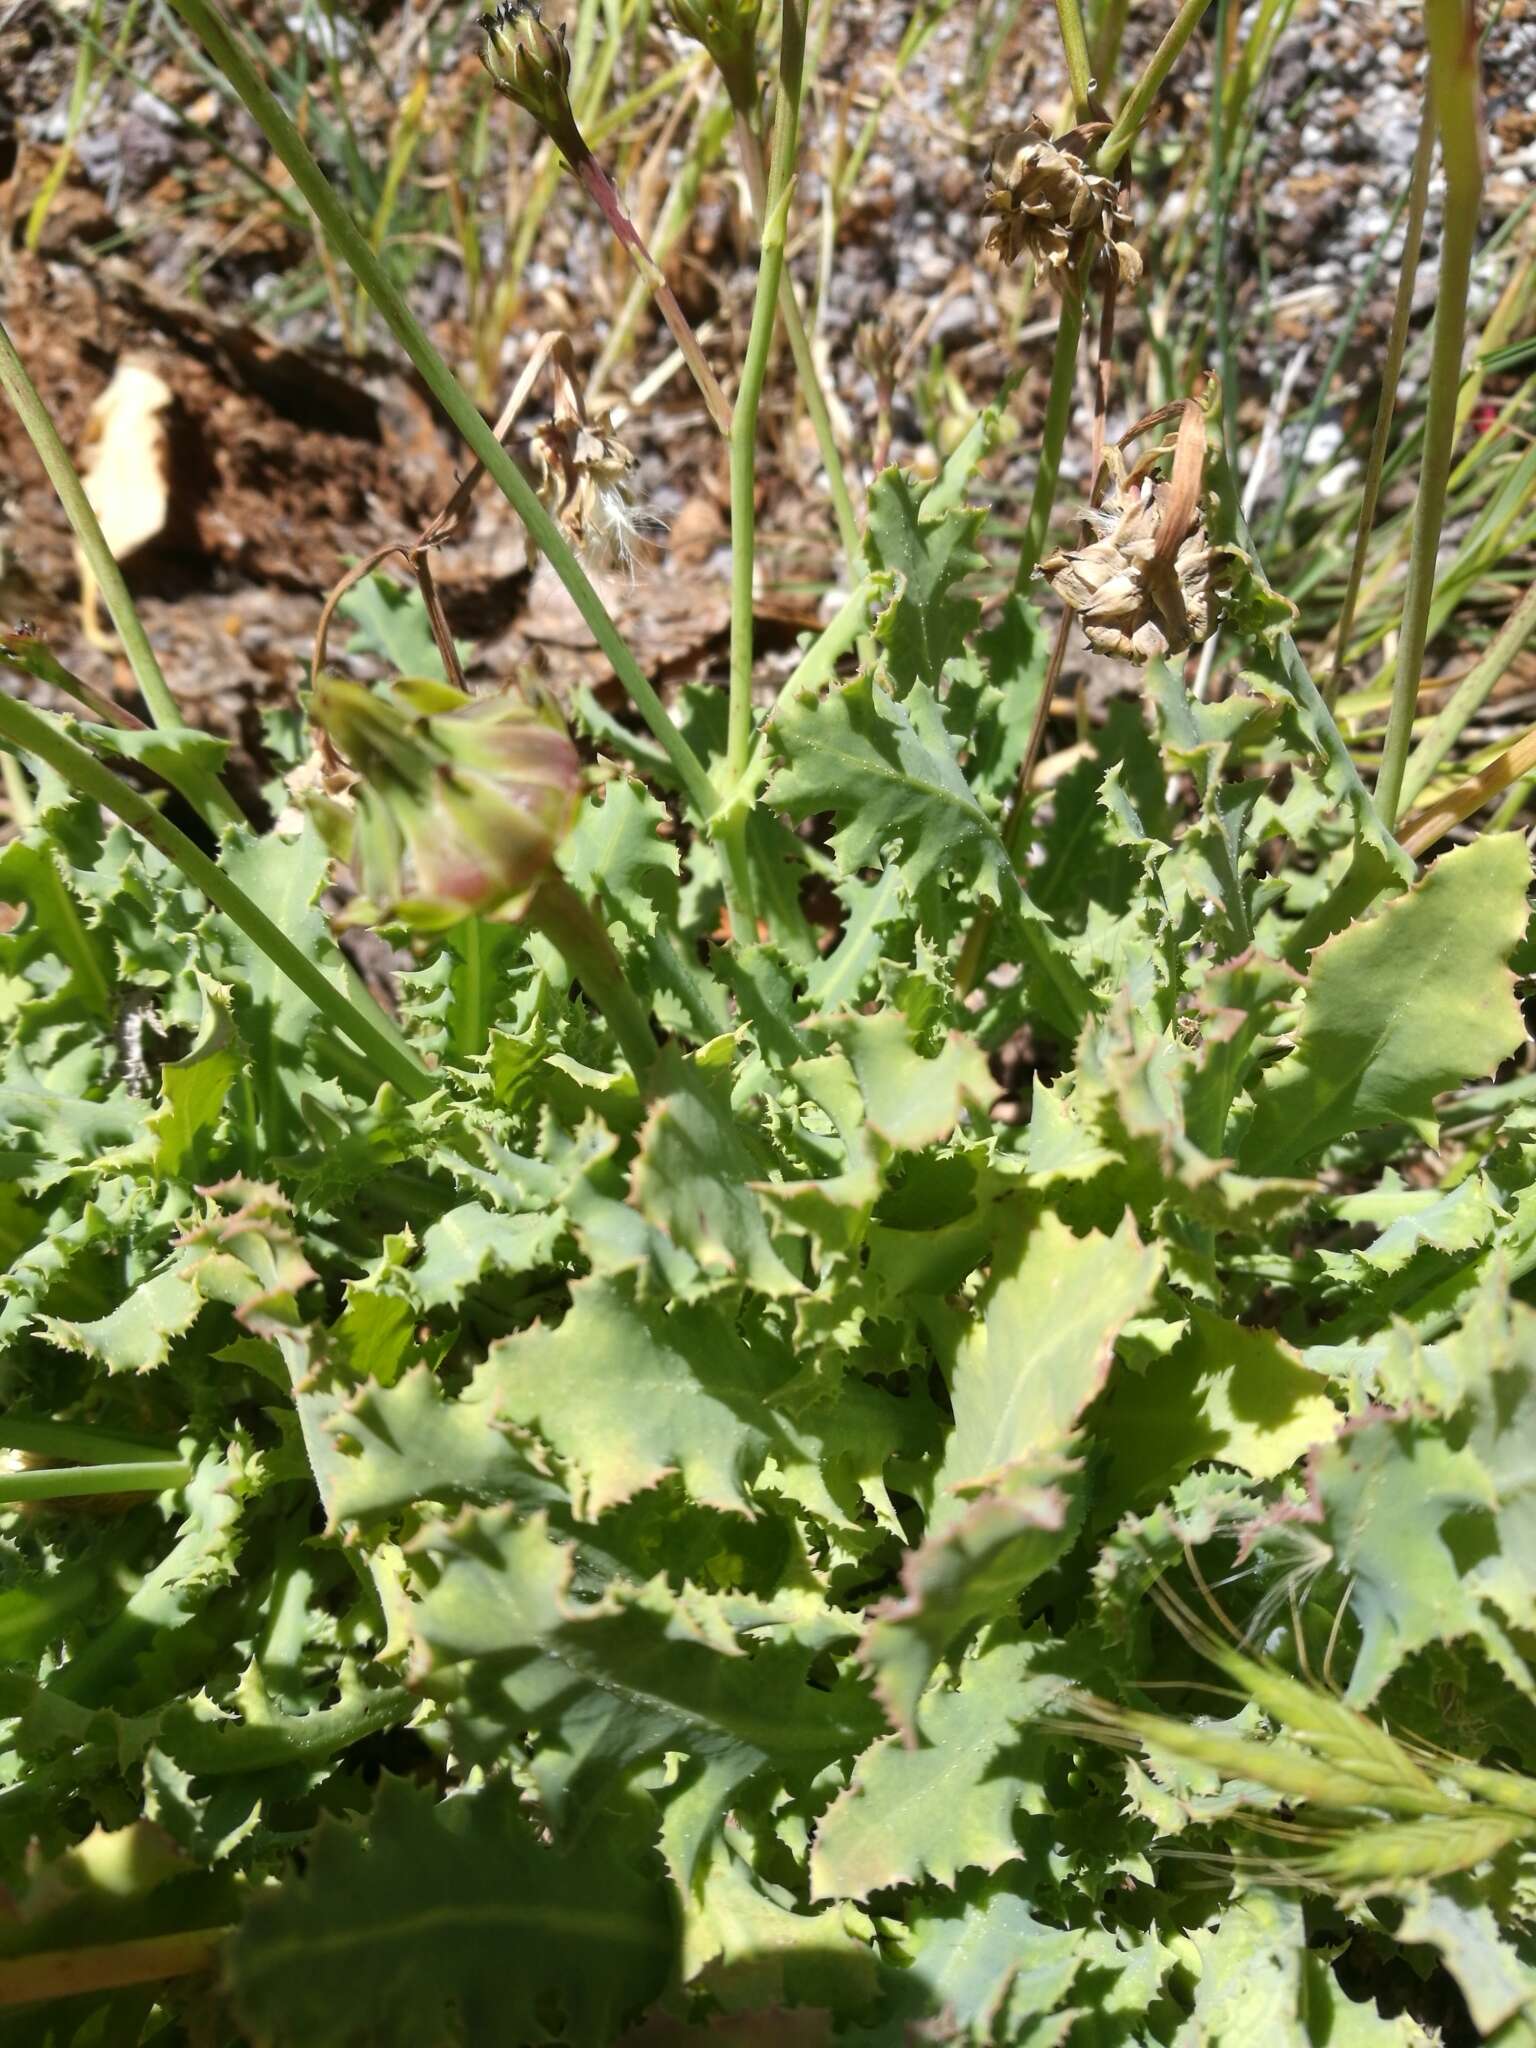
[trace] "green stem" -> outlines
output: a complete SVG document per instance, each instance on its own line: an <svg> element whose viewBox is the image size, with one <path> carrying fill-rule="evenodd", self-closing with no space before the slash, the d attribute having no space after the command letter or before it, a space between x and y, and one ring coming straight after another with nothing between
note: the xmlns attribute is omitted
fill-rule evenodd
<svg viewBox="0 0 1536 2048"><path fill-rule="evenodd" d="M1114 175L1149 114L1158 93L1212 0L1184 0L1174 20L1127 96L1111 131L1097 152L1094 166L1105 175Z"/></svg>
<svg viewBox="0 0 1536 2048"><path fill-rule="evenodd" d="M1468 0L1425 0L1430 57L1430 89L1435 103L1445 177L1445 198L1438 285L1421 464L1392 703L1375 794L1377 805L1389 829L1395 825L1420 685L1455 432L1470 273L1478 223L1482 185L1481 129L1476 30Z"/></svg>
<svg viewBox="0 0 1536 2048"><path fill-rule="evenodd" d="M648 1018L624 975L623 967L606 931L574 889L555 872L540 884L527 913L527 920L558 952L608 1025L643 1092L659 1051Z"/></svg>
<svg viewBox="0 0 1536 2048"><path fill-rule="evenodd" d="M134 1436L119 1436L112 1430L99 1430L92 1421L55 1421L46 1415L8 1415L0 1418L0 1443L7 1450L30 1450L42 1458L78 1458L81 1464L136 1464L146 1459L166 1463L177 1454L162 1444L146 1444Z"/></svg>
<svg viewBox="0 0 1536 2048"><path fill-rule="evenodd" d="M46 1457L68 1457L84 1463L168 1461L176 1455L164 1447L103 1430L92 1424L61 1422L48 1418L31 1418L8 1415L0 1419L0 1446Z"/></svg>
<svg viewBox="0 0 1536 2048"><path fill-rule="evenodd" d="M1078 274L1069 272L1063 287L1047 405L1033 495L1013 585L1015 591L1025 591L1044 551L1058 482L1063 445L1070 420L1076 380L1078 352L1084 316L1083 282Z"/></svg>
<svg viewBox="0 0 1536 2048"><path fill-rule="evenodd" d="M1104 0L1096 23L1093 57L1093 65L1096 76L1102 78L1110 76L1118 62L1129 9L1129 0Z"/></svg>
<svg viewBox="0 0 1536 2048"><path fill-rule="evenodd" d="M1231 0L1217 0L1213 62L1214 80L1210 164L1210 193L1213 312L1221 377L1220 396L1222 437L1235 475L1238 463L1237 420L1237 361L1232 337L1230 280L1227 271L1227 240L1232 193L1227 171L1229 132L1225 90Z"/></svg>
<svg viewBox="0 0 1536 2048"><path fill-rule="evenodd" d="M413 1101L427 1098L437 1085L427 1071L378 1021L357 1008L231 878L136 789L117 777L51 719L27 705L0 694L0 739L48 764L76 791L111 811L170 860L224 913L367 1059L376 1073Z"/></svg>
<svg viewBox="0 0 1536 2048"><path fill-rule="evenodd" d="M1337 701L1362 584L1378 502L1413 307L1414 289L1421 255L1435 132L1432 91L1427 90L1410 178L1407 221L1395 303L1383 367L1381 389L1362 489L1355 541L1348 580L1336 632L1334 659L1325 692L1330 709Z"/></svg>
<svg viewBox="0 0 1536 2048"><path fill-rule="evenodd" d="M805 405L814 432L850 576L857 580L862 570L863 556L860 530L823 386L803 319L793 278L786 266L779 286L779 307ZM767 218L767 180L760 137L750 115L738 109L735 124L738 147L758 228L761 234Z"/></svg>
<svg viewBox="0 0 1536 2048"><path fill-rule="evenodd" d="M193 1466L181 1460L41 1468L0 1474L0 1502L57 1499L124 1493L156 1493L184 1486L191 1477Z"/></svg>
<svg viewBox="0 0 1536 2048"><path fill-rule="evenodd" d="M0 665L19 673L28 674L64 692L86 708L94 722L115 725L121 730L142 731L147 729L143 722L115 701L66 669L39 636L0 632Z"/></svg>
<svg viewBox="0 0 1536 2048"><path fill-rule="evenodd" d="M741 777L724 798L716 818L723 819L738 811L750 811L771 771L771 759L765 736L779 710L797 695L820 687L832 674L838 661L852 648L868 627L869 609L877 584L868 578L855 589L809 649L785 683L759 733L751 755Z"/></svg>
<svg viewBox="0 0 1536 2048"><path fill-rule="evenodd" d="M473 917L466 920L449 938L449 943L459 962L459 969L454 981L452 1017L452 1037L455 1054L461 1059L479 1056L487 1047L489 1022L485 971L486 951L486 933L481 919Z"/></svg>
<svg viewBox="0 0 1536 2048"><path fill-rule="evenodd" d="M804 0L785 0L781 33L779 85L771 160L764 204L756 295L731 437L732 582L728 735L721 794L741 778L751 750L754 604L756 440L759 411L784 267L784 242L797 142L805 41Z"/></svg>
<svg viewBox="0 0 1536 2048"><path fill-rule="evenodd" d="M294 125L232 37L227 24L212 0L171 0L177 12L199 38L246 107L303 196L331 245L357 276L440 406L512 507L564 585L597 644L663 750L701 821L714 809L714 791L707 772L667 712L559 528L411 312L403 296L336 195Z"/></svg>
<svg viewBox="0 0 1536 2048"><path fill-rule="evenodd" d="M1085 29L1078 0L1056 0L1056 8L1076 119L1080 123L1087 122L1092 116L1093 82Z"/></svg>
<svg viewBox="0 0 1536 2048"><path fill-rule="evenodd" d="M38 455L79 544L85 563L106 605L151 718L158 729L176 730L184 723L135 608L120 569L107 544L94 508L52 420L4 326L0 323L0 383ZM177 773L185 793L207 820L243 824L246 820L232 797L208 772L183 765Z"/></svg>
<svg viewBox="0 0 1536 2048"><path fill-rule="evenodd" d="M1020 864L1021 843L1030 814L1031 789L1050 714L1051 703L1068 646L1074 614L1063 607L1013 790L998 830L1009 865L1017 874ZM979 907L961 949L955 973L955 990L961 999L969 995L985 970L996 905L984 901ZM1009 604L1018 605L1016 597Z"/></svg>

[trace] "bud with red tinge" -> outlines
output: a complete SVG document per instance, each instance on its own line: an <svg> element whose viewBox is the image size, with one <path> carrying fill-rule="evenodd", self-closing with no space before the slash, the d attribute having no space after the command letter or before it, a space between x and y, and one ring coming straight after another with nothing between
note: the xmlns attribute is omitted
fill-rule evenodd
<svg viewBox="0 0 1536 2048"><path fill-rule="evenodd" d="M358 777L349 801L333 794L311 807L327 844L357 872L361 894L345 913L344 923L396 922L422 933L444 930L472 915L517 919L553 862L555 850L574 822L581 771L575 749L558 716L506 692L477 699L438 681L397 680L387 694L325 674L312 692L311 717Z"/></svg>
<svg viewBox="0 0 1536 2048"><path fill-rule="evenodd" d="M590 154L577 126L569 98L571 65L563 25L557 36L542 21L537 0L500 0L499 6L479 19L483 35L480 57L497 91L524 109L574 166Z"/></svg>

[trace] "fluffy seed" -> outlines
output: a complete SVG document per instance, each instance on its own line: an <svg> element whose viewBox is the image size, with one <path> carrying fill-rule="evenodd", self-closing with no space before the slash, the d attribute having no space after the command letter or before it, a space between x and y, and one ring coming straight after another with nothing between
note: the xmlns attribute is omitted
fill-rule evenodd
<svg viewBox="0 0 1536 2048"><path fill-rule="evenodd" d="M614 432L608 413L588 413L566 356L558 354L550 358L556 393L552 418L532 436L531 451L540 497L577 552L607 565L630 567L653 522L636 506L631 482L636 459Z"/></svg>

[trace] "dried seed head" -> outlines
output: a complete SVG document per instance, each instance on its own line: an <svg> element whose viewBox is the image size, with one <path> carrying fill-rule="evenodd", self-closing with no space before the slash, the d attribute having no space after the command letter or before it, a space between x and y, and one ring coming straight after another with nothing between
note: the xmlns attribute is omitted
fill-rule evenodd
<svg viewBox="0 0 1536 2048"><path fill-rule="evenodd" d="M479 55L497 91L525 110L574 165L589 154L578 130L569 100L570 62L563 24L557 36L542 21L537 0L501 0L493 11L479 17L483 36Z"/></svg>
<svg viewBox="0 0 1536 2048"><path fill-rule="evenodd" d="M577 551L607 564L630 565L646 529L647 519L635 507L630 481L636 458L612 433L606 413L583 424L552 419L533 436L531 451L538 478L539 495Z"/></svg>
<svg viewBox="0 0 1536 2048"><path fill-rule="evenodd" d="M1211 545L1202 510L1198 507L1166 565L1158 561L1158 545L1171 498L1171 485L1135 474L1127 478L1117 450L1110 451L1111 483L1101 504L1084 515L1098 536L1079 548L1057 551L1040 563L1041 571L1059 596L1079 616L1089 643L1099 652L1140 663L1181 653L1209 638L1225 587L1229 551Z"/></svg>
<svg viewBox="0 0 1536 2048"><path fill-rule="evenodd" d="M1004 135L992 162L983 210L996 217L985 244L1010 265L1027 253L1059 290L1082 259L1090 261L1101 282L1134 283L1141 273L1140 257L1123 237L1131 228L1115 182L1090 170L1083 133L1078 129L1053 141L1045 122L1035 116L1025 128Z"/></svg>
<svg viewBox="0 0 1536 2048"><path fill-rule="evenodd" d="M311 695L311 718L356 774L350 814L332 801L319 822L334 850L353 864L363 892L345 914L345 923L398 922L418 932L441 931L472 915L518 917L574 820L580 775L577 753L557 715L508 693L475 699L441 682L401 679L386 694L324 674Z"/></svg>
<svg viewBox="0 0 1536 2048"><path fill-rule="evenodd" d="M636 459L615 434L608 413L588 413L571 369L568 351L550 357L556 395L552 419L532 436L531 454L538 477L539 495L576 550L606 565L630 566L654 522L636 506L631 482Z"/></svg>
<svg viewBox="0 0 1536 2048"><path fill-rule="evenodd" d="M738 111L749 112L756 106L758 94L757 37L762 0L668 0L671 16L679 31L703 46L720 74Z"/></svg>
<svg viewBox="0 0 1536 2048"><path fill-rule="evenodd" d="M873 379L878 392L888 392L894 387L900 353L900 337L896 324L889 314L882 314L877 319L861 324L854 335L853 352L856 365Z"/></svg>

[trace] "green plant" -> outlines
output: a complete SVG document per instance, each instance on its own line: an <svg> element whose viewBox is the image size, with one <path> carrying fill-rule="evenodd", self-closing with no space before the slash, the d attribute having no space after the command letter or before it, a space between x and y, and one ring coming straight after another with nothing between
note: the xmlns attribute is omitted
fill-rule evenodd
<svg viewBox="0 0 1536 2048"><path fill-rule="evenodd" d="M230 815L204 735L49 714L24 697L48 650L10 638L0 738L24 766L28 824L0 849L0 1065L3 1385L0 1620L0 2000L18 2042L367 2044L753 2040L1398 2044L1535 2038L1532 1439L1536 1424L1536 1093L1522 1064L1529 858L1519 833L1473 834L1421 874L1384 825L1253 548L1212 388L1182 393L1106 447L1104 494L1034 585L1055 497L1036 498L1019 585L983 627L983 476L1009 394L981 414L931 483L890 467L869 488L859 576L762 715L751 603L754 426L782 289L806 21L786 5L754 317L730 418L736 602L725 685L659 694L626 646L553 513L459 384L211 0L175 0L477 460L452 507L409 545L420 596L348 593L389 673L367 684L334 673L324 615L305 709L312 736L263 833ZM561 717L520 682L472 696L423 567L484 470L572 593L630 705L581 694ZM1201 10L1187 4L1090 159L1025 141L1005 186L1077 302L1130 274L1109 182ZM1137 677L1038 804L1032 773L1076 619ZM149 711L174 713L123 586L101 577ZM336 934L362 922L382 933L381 1002L361 987ZM1201 696L1185 652L1220 629L1223 693ZM205 803L184 832L123 765ZM1526 630L1520 605L1460 702L1471 703ZM1087 27L1062 6L1073 80L1086 100ZM3 356L6 390L51 447L21 366ZM744 98L746 8L717 55ZM1450 793L1420 829L1459 823L1479 791ZM1054 476L1067 417L1052 405L1039 456ZM1519 741L1482 794L1531 767Z"/></svg>

